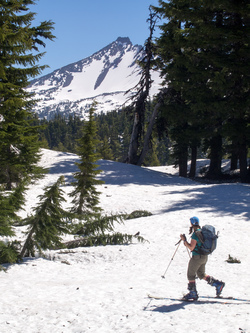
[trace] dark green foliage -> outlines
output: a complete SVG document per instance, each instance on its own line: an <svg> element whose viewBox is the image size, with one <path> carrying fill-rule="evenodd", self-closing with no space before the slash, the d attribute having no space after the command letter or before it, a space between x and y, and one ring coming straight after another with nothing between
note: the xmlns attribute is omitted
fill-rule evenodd
<svg viewBox="0 0 250 333"><path fill-rule="evenodd" d="M79 143L78 154L80 158L80 162L76 164L79 169L79 171L74 174L75 181L72 183L74 190L69 194L73 197L72 204L73 202L72 213L76 214L78 218L82 218L86 215L100 211L100 208L98 207L99 201L99 193L96 189L96 185L103 184L103 181L96 179L97 175L102 171L98 169L98 165L96 163L97 159L96 146L97 142L96 135L96 126L94 118L94 110L95 104L90 108L89 121L85 125L83 129L83 134L81 138L78 142Z"/></svg>
<svg viewBox="0 0 250 333"><path fill-rule="evenodd" d="M162 112L162 117L166 117L166 122L172 139L176 144L174 150L177 154L177 162L180 166L180 170L185 175L186 156L189 148L195 152L204 139L208 145L211 161L208 173L209 178L218 178L221 174L221 161L223 154L223 138L233 142L234 153L238 154L242 181L246 180L247 170L247 164L246 157L250 142L249 116L250 76L248 68L250 57L249 31L250 27L249 17L250 9L245 0L234 1L228 0L216 1L204 0L206 1L196 0L191 2L187 0L171 0L167 2L159 1L159 7L155 7L156 12L162 16L161 35L157 40L157 52L159 68L171 94L166 95L165 108ZM195 153L191 157L195 159ZM185 142L186 147L182 147ZM183 156L183 161L179 159Z"/></svg>
<svg viewBox="0 0 250 333"><path fill-rule="evenodd" d="M0 236L13 236L14 234L12 227L13 220L12 219L13 215L15 215L14 209L10 206L9 205L9 198L5 196L0 193L0 208L1 212L0 217Z"/></svg>
<svg viewBox="0 0 250 333"><path fill-rule="evenodd" d="M32 27L31 23L34 19L35 13L28 12L28 6L35 3L31 0L20 0L18 1L1 1L0 13L1 17L0 24L0 94L1 98L0 107L0 183L4 184L6 189L11 190L15 184L19 184L22 180L28 176L34 179L38 176L41 170L36 167L39 157L38 130L36 126L32 126L33 113L31 111L35 102L32 97L25 89L28 85L30 78L39 75L45 66L39 66L36 64L44 54L39 52L38 46L45 46L43 39L53 40L54 36L50 33L54 25L49 21L42 22L38 27Z"/></svg>
<svg viewBox="0 0 250 333"><path fill-rule="evenodd" d="M84 238L84 237L76 239L72 241L65 243L65 246L69 249L80 247L100 246L101 245L105 246L106 245L123 245L130 244L134 241L132 240L135 239L139 242L145 242L144 238L140 236L136 236L125 234L119 233L116 233L112 234L103 234L96 236L92 236Z"/></svg>
<svg viewBox="0 0 250 333"><path fill-rule="evenodd" d="M104 136L104 138L102 142L100 143L99 150L100 154L102 158L102 159L109 160L113 160L114 158L111 148L111 145L107 137L108 136Z"/></svg>
<svg viewBox="0 0 250 333"><path fill-rule="evenodd" d="M63 194L64 193L60 188L64 181L64 177L62 175L55 184L50 187L45 187L44 194L39 196L39 202L36 208L34 208L34 215L28 217L23 221L28 225L27 238L22 249L20 256L22 258L30 255L34 256L36 250L40 251L57 247L62 246L62 240L61 236L70 232L70 227L68 221L69 214L61 207L61 203L65 201Z"/></svg>
<svg viewBox="0 0 250 333"><path fill-rule="evenodd" d="M129 147L130 137L132 129L132 125L130 117L124 109L120 111L112 111L105 114L95 115L95 121L97 129L96 136L98 141L96 145L96 153L98 154L98 158L116 161L125 163ZM70 116L67 118L58 114L55 118L48 121L46 120L40 120L37 124L41 125L39 137L41 145L45 148L67 152L78 153L78 141L82 135L82 129L85 125L86 121L74 116ZM168 150L168 145L163 145L163 141L159 141L156 133L153 133L154 139L146 159L143 165L157 165L160 161L161 165L166 163L169 155Z"/></svg>
<svg viewBox="0 0 250 333"><path fill-rule="evenodd" d="M135 211L134 211L131 213L125 216L125 218L126 220L138 218L143 217L151 216L152 214L152 213L147 211L141 210L137 210Z"/></svg>
<svg viewBox="0 0 250 333"><path fill-rule="evenodd" d="M89 236L102 234L106 231L113 231L114 227L114 222L122 223L122 216L116 215L106 216L108 215L103 215L100 213L93 213L85 216L85 220L84 223L81 223L74 226L74 230L73 233L84 236L84 237Z"/></svg>
<svg viewBox="0 0 250 333"><path fill-rule="evenodd" d="M17 262L19 258L20 248L20 242L16 241L5 243L2 241L0 241L0 264L8 263L12 264Z"/></svg>
<svg viewBox="0 0 250 333"><path fill-rule="evenodd" d="M100 148L98 149L101 158L106 159L105 155L103 153L103 148L106 146L105 152L111 150L113 156L112 160L120 162L124 162L126 159L129 146L130 134L132 129L132 125L130 121L129 117L123 109L122 111L113 111L106 114L102 114L96 117L97 133L100 144ZM105 141L108 142L108 146L107 143L104 146ZM111 159L109 155L109 159Z"/></svg>
<svg viewBox="0 0 250 333"><path fill-rule="evenodd" d="M14 236L14 232L11 226L17 224L20 220L20 219L17 214L17 213L22 207L25 201L24 196L26 188L25 186L25 182L21 182L13 191L9 192L0 191L0 212L1 210L0 219L0 236Z"/></svg>
<svg viewBox="0 0 250 333"><path fill-rule="evenodd" d="M98 156L96 152L96 145L98 141L96 138L96 125L94 117L95 104L90 108L89 120L84 125L82 138L79 141L79 146L78 153L80 157L80 163L76 163L80 171L74 174L75 182L72 183L75 189L70 195L73 197L73 206L71 210L74 217L82 222L76 223L73 230L73 234L78 235L76 240L65 244L65 246L70 247L101 245L112 244L124 244L132 241L133 236L114 233L114 222L122 223L122 216L117 215L113 216L109 216L101 214L101 209L98 205L99 201L99 193L96 189L97 185L103 184L101 180L96 179L97 175L101 172L97 167L96 161ZM112 234L106 234L106 232L110 232Z"/></svg>
<svg viewBox="0 0 250 333"><path fill-rule="evenodd" d="M73 233L78 235L75 240L63 244L68 248L73 248L81 246L86 246L111 245L126 244L131 243L134 239L140 242L144 242L146 240L144 238L138 235L131 235L119 233L114 233L114 223L123 223L123 219L134 218L142 216L150 216L150 213L145 211L135 211L133 215L133 213L131 213L128 218L127 215L112 215L110 216L98 214L92 214L91 216L87 216L87 220L83 223L76 224L73 229ZM105 233L109 231L109 234Z"/></svg>
<svg viewBox="0 0 250 333"><path fill-rule="evenodd" d="M73 153L77 153L77 140L81 138L82 132L82 128L84 124L84 121L81 121L79 117L74 116L71 115L67 118L57 113L53 120L48 121L44 119L38 122L41 126L40 131L39 138L43 147L55 150L72 152Z"/></svg>

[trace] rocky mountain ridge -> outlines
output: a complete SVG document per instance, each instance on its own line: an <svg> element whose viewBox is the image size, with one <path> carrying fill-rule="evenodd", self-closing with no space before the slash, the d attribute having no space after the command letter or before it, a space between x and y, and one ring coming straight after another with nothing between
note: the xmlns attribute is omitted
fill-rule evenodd
<svg viewBox="0 0 250 333"><path fill-rule="evenodd" d="M35 93L35 97L38 101L34 110L40 118L52 119L56 113L60 113L66 116L73 113L84 119L90 106L94 100L98 102L97 108L97 112L106 112L120 109L129 97L125 92L136 86L140 78L140 68L136 62L142 58L142 46L132 44L129 38L125 37L120 37L116 40L92 55L86 58L58 69L49 74L32 81L27 89L30 92ZM160 79L158 73L153 73L153 78L154 82L151 91L151 95L156 94L160 86Z"/></svg>

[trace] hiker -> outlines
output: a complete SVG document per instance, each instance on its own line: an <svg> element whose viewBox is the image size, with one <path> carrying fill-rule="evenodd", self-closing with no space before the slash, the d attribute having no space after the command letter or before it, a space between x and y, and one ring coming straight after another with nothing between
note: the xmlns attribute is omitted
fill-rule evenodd
<svg viewBox="0 0 250 333"><path fill-rule="evenodd" d="M198 292L197 294L195 279L197 274L199 279L203 279L210 285L216 287L216 293L217 297L219 297L226 283L217 280L210 276L205 274L205 267L208 259L208 255L200 254L199 249L202 243L198 237L196 233L197 231L201 231L198 218L194 216L194 217L190 218L191 225L189 234L192 234L190 243L187 242L185 234L181 234L180 236L183 241L185 246L192 252L192 256L190 259L188 267L187 276L189 281L188 286L189 293L184 296L183 299L189 301L198 299Z"/></svg>

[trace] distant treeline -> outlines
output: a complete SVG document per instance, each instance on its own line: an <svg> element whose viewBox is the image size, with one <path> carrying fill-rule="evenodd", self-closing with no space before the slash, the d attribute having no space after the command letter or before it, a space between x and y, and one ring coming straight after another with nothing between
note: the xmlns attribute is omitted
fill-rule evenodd
<svg viewBox="0 0 250 333"><path fill-rule="evenodd" d="M105 159L120 162L126 162L130 142L133 123L133 117L126 109L119 111L112 111L105 114L96 115L95 120L97 127L97 142L96 151L100 159ZM82 136L83 129L85 125L86 121L82 120L77 115L71 115L67 118L61 114L57 114L53 120L36 120L36 125L40 125L39 135L41 147L65 152L78 153L78 141ZM177 164L176 151L176 142L171 135L171 126L169 126L167 131L160 116L156 122L154 131L151 139L150 148L143 164L145 166L155 166L173 164ZM223 158L227 158L231 159L231 170L237 169L237 162L234 167L230 142L224 139L223 144L224 153ZM207 146L205 139L198 149L197 154L197 158L209 158L210 150ZM191 159L192 152L190 148L188 158ZM200 171L206 175L207 170Z"/></svg>
<svg viewBox="0 0 250 333"><path fill-rule="evenodd" d="M121 162L125 162L127 157L132 128L132 117L124 110L120 111L112 111L106 114L96 115L97 134L98 144L96 148L101 159L106 159ZM43 148L67 152L77 153L78 139L81 138L85 122L75 115L71 115L67 118L60 114L57 114L53 120L36 120L41 127L39 131L40 139ZM151 141L151 147L145 160L144 165L164 165L168 163L170 158L169 151L169 140L165 137L158 141L156 134L155 136Z"/></svg>

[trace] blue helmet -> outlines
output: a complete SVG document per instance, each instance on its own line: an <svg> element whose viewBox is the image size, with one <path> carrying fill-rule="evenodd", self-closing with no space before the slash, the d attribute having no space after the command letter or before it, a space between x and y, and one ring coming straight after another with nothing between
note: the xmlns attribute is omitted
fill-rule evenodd
<svg viewBox="0 0 250 333"><path fill-rule="evenodd" d="M190 220L191 224L194 225L199 225L199 221L198 217L194 217L196 216L190 218Z"/></svg>

